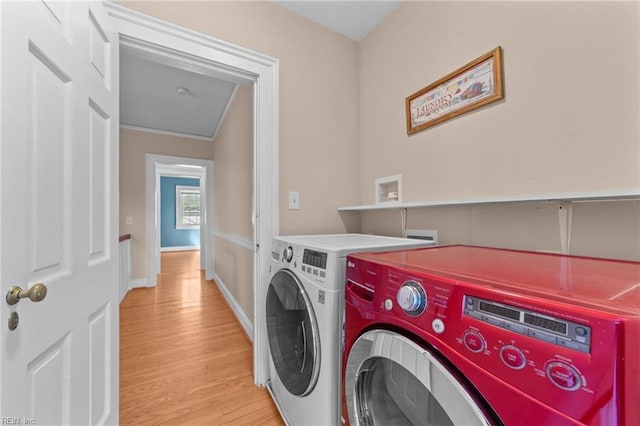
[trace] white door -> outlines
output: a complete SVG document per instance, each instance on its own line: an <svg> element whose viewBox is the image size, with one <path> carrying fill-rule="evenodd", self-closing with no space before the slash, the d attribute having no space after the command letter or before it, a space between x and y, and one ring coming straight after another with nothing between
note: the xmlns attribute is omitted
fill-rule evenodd
<svg viewBox="0 0 640 426"><path fill-rule="evenodd" d="M118 169L118 44L101 3L43 1L34 2L0 2L0 291L0 417L3 423L46 425L118 423L118 271L117 233ZM26 289L41 281L48 289L45 299L36 303L26 298L11 306L4 298L13 284ZM8 320L11 314L20 316L16 330L9 331Z"/></svg>

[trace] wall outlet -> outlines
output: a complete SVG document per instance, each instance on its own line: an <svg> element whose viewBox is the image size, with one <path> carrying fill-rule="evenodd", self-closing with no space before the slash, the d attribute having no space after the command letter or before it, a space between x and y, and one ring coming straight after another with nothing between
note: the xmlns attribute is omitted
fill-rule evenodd
<svg viewBox="0 0 640 426"><path fill-rule="evenodd" d="M300 209L300 203L299 192L289 192L289 209L291 210L295 210Z"/></svg>

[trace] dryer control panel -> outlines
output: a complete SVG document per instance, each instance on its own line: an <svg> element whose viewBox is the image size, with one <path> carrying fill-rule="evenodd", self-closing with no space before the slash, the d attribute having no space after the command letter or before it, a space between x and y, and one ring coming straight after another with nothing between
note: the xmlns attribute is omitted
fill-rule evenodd
<svg viewBox="0 0 640 426"><path fill-rule="evenodd" d="M523 335L571 349L590 354L591 346L591 327L524 309L492 301L464 295L464 314L495 326Z"/></svg>

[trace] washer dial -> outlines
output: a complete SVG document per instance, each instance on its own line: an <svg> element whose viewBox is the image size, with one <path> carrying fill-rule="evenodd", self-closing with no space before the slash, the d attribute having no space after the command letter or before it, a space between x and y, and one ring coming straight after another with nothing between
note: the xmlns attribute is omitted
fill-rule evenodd
<svg viewBox="0 0 640 426"><path fill-rule="evenodd" d="M283 252L283 259L288 262L292 262L291 261L293 257L293 248L290 246L288 246Z"/></svg>
<svg viewBox="0 0 640 426"><path fill-rule="evenodd" d="M483 336L478 332L474 330L467 330L464 334L462 338L463 343L468 350L475 353L482 353L486 346L486 343Z"/></svg>
<svg viewBox="0 0 640 426"><path fill-rule="evenodd" d="M427 304L427 297L426 293L421 285L414 281L407 281L399 289L396 297L398 304L403 310L406 313L411 316L419 316L426 310Z"/></svg>

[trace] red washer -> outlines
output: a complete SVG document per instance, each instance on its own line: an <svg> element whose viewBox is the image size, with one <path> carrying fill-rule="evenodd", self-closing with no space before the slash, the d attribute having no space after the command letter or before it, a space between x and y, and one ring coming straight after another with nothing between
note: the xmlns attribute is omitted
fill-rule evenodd
<svg viewBox="0 0 640 426"><path fill-rule="evenodd" d="M353 425L417 424L592 425L640 425L638 378L640 368L640 263L465 246L449 246L390 253L360 254L348 257L345 311L345 344L343 362L343 417ZM366 297L357 292L357 288L368 288Z"/></svg>

